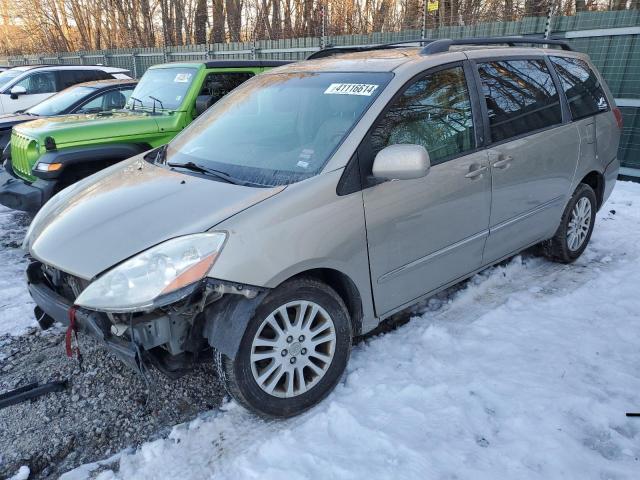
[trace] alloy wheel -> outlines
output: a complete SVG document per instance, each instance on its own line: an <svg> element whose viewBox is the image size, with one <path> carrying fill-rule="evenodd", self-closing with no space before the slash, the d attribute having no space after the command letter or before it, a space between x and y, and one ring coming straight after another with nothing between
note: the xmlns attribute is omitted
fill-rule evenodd
<svg viewBox="0 0 640 480"><path fill-rule="evenodd" d="M303 394L315 386L325 374L332 362L336 346L336 332L334 323L327 311L314 302L299 300L286 303L275 310L262 321L252 341L250 362L253 378L262 390L270 395L281 398L290 398Z"/></svg>
<svg viewBox="0 0 640 480"><path fill-rule="evenodd" d="M592 210L591 203L587 197L581 197L572 210L571 216L568 224L567 235L567 246L572 251L577 251L584 243L590 230Z"/></svg>

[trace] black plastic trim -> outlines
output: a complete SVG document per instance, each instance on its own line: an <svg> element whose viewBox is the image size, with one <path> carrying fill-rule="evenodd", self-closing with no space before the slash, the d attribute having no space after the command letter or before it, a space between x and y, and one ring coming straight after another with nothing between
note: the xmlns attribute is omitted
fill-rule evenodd
<svg viewBox="0 0 640 480"><path fill-rule="evenodd" d="M559 46L562 50L569 51L573 50L566 41L557 39L534 37L477 37L475 38L449 39L441 39L431 42L421 50L421 55L427 55L448 52L451 46L462 45L476 46L493 45L501 45L505 44L511 47L518 45L552 45Z"/></svg>
<svg viewBox="0 0 640 480"><path fill-rule="evenodd" d="M290 61L262 60L214 60L205 62L204 63L207 69L218 68L237 68L276 67L294 63Z"/></svg>

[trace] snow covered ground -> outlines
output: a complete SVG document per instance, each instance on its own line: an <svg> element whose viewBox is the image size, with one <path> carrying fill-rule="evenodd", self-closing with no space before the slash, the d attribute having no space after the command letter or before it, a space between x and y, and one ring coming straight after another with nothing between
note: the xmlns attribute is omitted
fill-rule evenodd
<svg viewBox="0 0 640 480"><path fill-rule="evenodd" d="M608 204L600 211L591 245L574 265L557 265L527 254L477 275L462 288L452 289L428 302L419 316L403 327L359 344L354 350L345 379L327 399L312 411L288 421L267 422L257 419L232 403L217 411L207 413L190 423L175 427L169 437L148 443L101 464L84 465L61 478L71 480L95 476L101 480L177 478L190 479L420 479L640 479L640 418L625 417L625 412L640 412L640 184L619 182ZM6 315L16 315L24 310L18 306L1 309L0 326L6 325ZM2 300L14 304L25 296L18 285L13 295Z"/></svg>
<svg viewBox="0 0 640 480"><path fill-rule="evenodd" d="M24 258L24 252L19 248L21 244L30 219L26 214L10 210L0 205L0 264L2 268L0 275L0 336L7 333L16 334L21 334L30 326L34 326L33 313L33 304L25 286L24 277L24 272L27 264Z"/></svg>

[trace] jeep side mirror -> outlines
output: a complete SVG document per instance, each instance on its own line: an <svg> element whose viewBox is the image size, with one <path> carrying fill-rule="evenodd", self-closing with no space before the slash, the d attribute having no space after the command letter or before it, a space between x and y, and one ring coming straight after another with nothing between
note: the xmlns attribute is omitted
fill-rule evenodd
<svg viewBox="0 0 640 480"><path fill-rule="evenodd" d="M201 95L196 98L196 103L195 108L196 112L196 116L200 115L214 103L215 103L213 96L209 95Z"/></svg>
<svg viewBox="0 0 640 480"><path fill-rule="evenodd" d="M382 149L375 157L373 165L372 173L375 178L383 180L405 180L421 178L428 174L430 167L430 162L429 155L425 148L419 145L411 144L395 144Z"/></svg>
<svg viewBox="0 0 640 480"><path fill-rule="evenodd" d="M16 85L10 90L10 95L11 99L17 99L19 96L27 93L25 87Z"/></svg>

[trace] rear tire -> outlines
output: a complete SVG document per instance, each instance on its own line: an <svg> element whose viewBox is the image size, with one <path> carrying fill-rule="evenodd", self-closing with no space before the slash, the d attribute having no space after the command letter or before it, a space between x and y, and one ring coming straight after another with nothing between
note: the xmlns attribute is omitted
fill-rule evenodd
<svg viewBox="0 0 640 480"><path fill-rule="evenodd" d="M586 249L593 231L597 206L596 194L588 184L580 183L569 201L563 213L560 225L553 238L542 243L542 251L550 260L562 263L570 263L576 260Z"/></svg>
<svg viewBox="0 0 640 480"><path fill-rule="evenodd" d="M283 418L300 414L323 400L334 388L342 376L350 355L352 339L352 328L347 308L339 295L326 284L311 278L299 278L287 282L270 292L257 309L247 326L234 360L218 352L214 352L217 373L229 395L246 408L261 416Z"/></svg>

